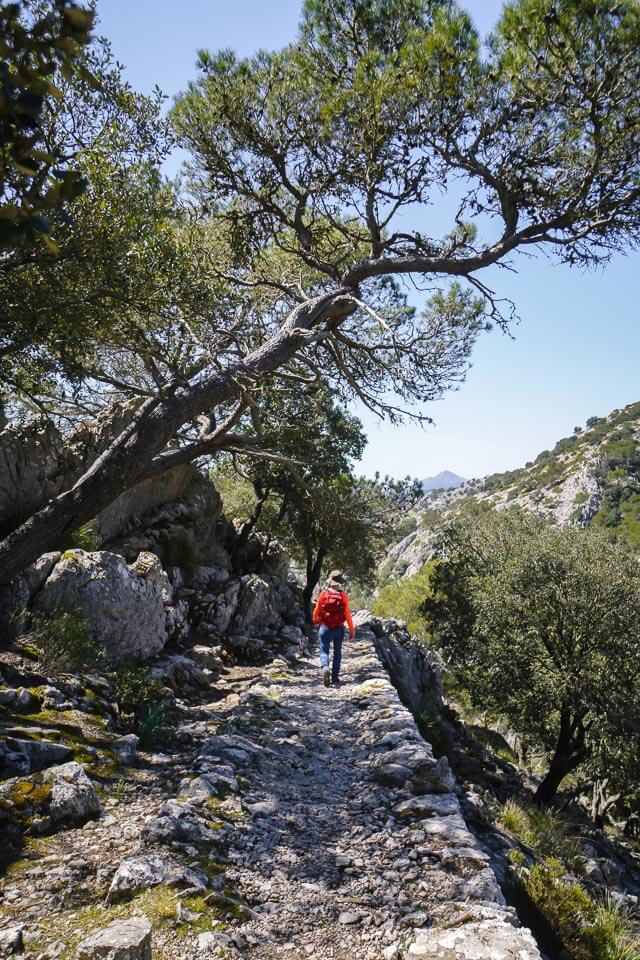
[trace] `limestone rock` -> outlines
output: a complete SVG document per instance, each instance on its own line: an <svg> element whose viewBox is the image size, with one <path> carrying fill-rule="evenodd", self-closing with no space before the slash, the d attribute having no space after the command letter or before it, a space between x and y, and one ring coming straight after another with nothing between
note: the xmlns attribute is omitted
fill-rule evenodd
<svg viewBox="0 0 640 960"><path fill-rule="evenodd" d="M51 793L48 808L48 814L52 820L53 824L82 822L89 817L99 814L102 808L93 784L80 764L73 761L45 770L42 775L44 782L51 784Z"/></svg>
<svg viewBox="0 0 640 960"><path fill-rule="evenodd" d="M126 765L130 765L134 762L139 741L139 738L134 734L128 734L113 742L112 749L120 763Z"/></svg>
<svg viewBox="0 0 640 960"><path fill-rule="evenodd" d="M128 899L139 891L164 883L170 886L182 886L193 887L203 891L206 887L206 877L200 872L180 865L156 854L137 855L122 861L113 877L106 899L108 904Z"/></svg>
<svg viewBox="0 0 640 960"><path fill-rule="evenodd" d="M138 517L155 508L175 500L184 495L197 475L197 470L194 464L187 464L176 467L156 477L148 479L134 486L118 497L98 515L97 524L101 543L112 539L123 532L132 517Z"/></svg>
<svg viewBox="0 0 640 960"><path fill-rule="evenodd" d="M154 555L146 554L131 567L120 556L104 551L88 553L82 550L72 550L65 553L55 566L35 601L35 609L52 614L61 609L78 610L86 616L89 633L99 647L104 647L114 660L131 656L145 658L162 649L167 638L166 606L171 598L172 588Z"/></svg>
<svg viewBox="0 0 640 960"><path fill-rule="evenodd" d="M220 647L198 644L190 649L190 656L201 666L213 672L219 671L223 665L220 655Z"/></svg>
<svg viewBox="0 0 640 960"><path fill-rule="evenodd" d="M206 621L220 634L224 634L228 629L234 616L238 601L241 585L239 580L234 580L225 589L218 594L215 600L210 606L207 612Z"/></svg>
<svg viewBox="0 0 640 960"><path fill-rule="evenodd" d="M160 660L155 662L149 671L152 678L157 680L177 691L184 687L203 687L209 685L210 677L198 664L188 657L177 654L168 657L164 657Z"/></svg>
<svg viewBox="0 0 640 960"><path fill-rule="evenodd" d="M117 921L80 943L76 954L77 960L151 960L152 953L151 924L147 918L141 917L135 917L130 919Z"/></svg>
<svg viewBox="0 0 640 960"><path fill-rule="evenodd" d="M441 679L441 669L437 659L427 648L412 639L404 624L393 621L382 622L373 620L371 624L374 632L376 651L393 680L403 703L413 712L417 714L424 710L425 704L430 704L434 709L442 708Z"/></svg>
<svg viewBox="0 0 640 960"><path fill-rule="evenodd" d="M45 739L35 740L7 737L0 740L0 777L5 778L16 776L24 776L62 762L71 758L73 754L72 748Z"/></svg>
<svg viewBox="0 0 640 960"><path fill-rule="evenodd" d="M186 779L180 783L180 795L195 798L202 796L223 798L231 794L239 792L239 785L231 766L219 766L191 780Z"/></svg>
<svg viewBox="0 0 640 960"><path fill-rule="evenodd" d="M0 432L0 519L5 526L11 516L22 515L37 508L50 497L55 496L63 490L64 475L60 469L60 463L63 440L61 433L51 421L43 417L35 417L24 423L11 423Z"/></svg>
<svg viewBox="0 0 640 960"><path fill-rule="evenodd" d="M436 927L423 931L409 946L406 953L411 960L494 960L540 960L540 955L532 935L527 929L514 927L507 920L495 919L463 924L449 929L440 929Z"/></svg>
<svg viewBox="0 0 640 960"><path fill-rule="evenodd" d="M18 925L0 931L0 956L7 956L21 952L23 945L23 940L22 936L23 930L23 925Z"/></svg>
<svg viewBox="0 0 640 960"><path fill-rule="evenodd" d="M0 809L23 828L31 828L33 832L45 832L52 827L69 826L80 823L100 813L102 808L94 786L80 765L72 761L67 763L52 767L28 777L11 779L0 784Z"/></svg>
<svg viewBox="0 0 640 960"><path fill-rule="evenodd" d="M263 625L274 619L273 610L271 603L271 589L269 583L262 578L254 575L250 575L241 578L241 589L240 594L230 627L232 634L245 634L249 626L259 621Z"/></svg>
<svg viewBox="0 0 640 960"><path fill-rule="evenodd" d="M442 817L458 815L460 810L457 796L450 794L445 795L435 794L433 795L421 795L402 802L393 807L393 814L399 819L405 820L422 819L435 816Z"/></svg>

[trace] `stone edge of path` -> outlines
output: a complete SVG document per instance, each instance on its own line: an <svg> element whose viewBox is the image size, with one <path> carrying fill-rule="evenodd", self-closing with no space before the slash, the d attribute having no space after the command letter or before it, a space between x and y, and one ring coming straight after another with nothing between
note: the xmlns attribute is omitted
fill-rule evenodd
<svg viewBox="0 0 640 960"><path fill-rule="evenodd" d="M502 895L495 875L487 862L487 868L494 875L496 896L491 900L469 902L461 901L458 919L453 922L445 920L444 925L415 930L409 943L405 945L402 956L409 960L424 958L484 960L498 955L507 960L541 960L541 956L531 931L521 925L513 908L508 907ZM372 667L369 679L361 686L373 703L387 701L393 708L394 714L406 717L408 727L412 727L418 737L428 743L421 735L411 712L404 706L384 664L374 632L366 622L358 626L357 640L372 643ZM479 850L479 844L464 822L457 798L453 793L450 804L458 810L432 819L431 824L451 822L455 839L451 844L452 852L460 849ZM419 796L415 798L417 809L421 800Z"/></svg>

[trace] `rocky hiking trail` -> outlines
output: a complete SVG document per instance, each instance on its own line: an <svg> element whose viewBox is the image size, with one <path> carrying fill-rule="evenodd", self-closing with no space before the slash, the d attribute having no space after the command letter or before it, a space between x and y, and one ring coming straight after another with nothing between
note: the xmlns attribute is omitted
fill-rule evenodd
<svg viewBox="0 0 640 960"><path fill-rule="evenodd" d="M346 647L341 686L324 688L315 656L302 656L292 663L277 659L264 668L230 670L208 701L183 706L183 719L175 735L183 751L141 756L128 773L123 797L104 800L102 815L79 827L28 841L24 856L1 879L0 948L34 958L202 958L377 960L404 958L539 960L534 939L505 904L489 862L462 819L454 780L445 760L436 761L377 658L374 633L365 625Z"/></svg>

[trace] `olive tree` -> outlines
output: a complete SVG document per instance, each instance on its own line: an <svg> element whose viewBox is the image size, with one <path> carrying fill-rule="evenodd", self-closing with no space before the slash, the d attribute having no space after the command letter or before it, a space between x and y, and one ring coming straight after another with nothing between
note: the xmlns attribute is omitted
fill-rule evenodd
<svg viewBox="0 0 640 960"><path fill-rule="evenodd" d="M442 549L444 558L432 572L432 594L422 605L436 641L454 667L460 670L477 704L505 718L524 743L549 755L549 765L535 796L541 804L550 804L564 778L575 771L589 772L598 781L620 782L615 757L622 757L625 744L638 743L637 704L640 693L640 645L637 638L640 609L640 568L636 557L592 527L555 529L538 516L514 508L496 513L492 511L458 521L446 533Z"/></svg>
<svg viewBox="0 0 640 960"><path fill-rule="evenodd" d="M207 223L207 272L216 289L195 367L157 369L132 420L71 488L49 502L0 543L0 579L6 580L132 485L177 463L244 445L259 451L259 437L234 436L260 384L319 378L382 414L395 419L462 379L475 337L490 316L503 323L499 301L483 279L483 270L498 265L515 267L517 254L544 248L571 265L602 263L615 251L636 243L640 224L638 74L640 55L640 13L634 0L557 0L517 0L507 6L485 51L466 13L452 4L435 0L308 0L297 40L283 50L240 59L230 52L200 54L197 77L173 108L172 122L179 143L190 154L189 199ZM413 215L449 196L458 208L441 235L417 226ZM400 284L408 280L431 293L422 311L408 310ZM190 338L189 305L173 307Z"/></svg>

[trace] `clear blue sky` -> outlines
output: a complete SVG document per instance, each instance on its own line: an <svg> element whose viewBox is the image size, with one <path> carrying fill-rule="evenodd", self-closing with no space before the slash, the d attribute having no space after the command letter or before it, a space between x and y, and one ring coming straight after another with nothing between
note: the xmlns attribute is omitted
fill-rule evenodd
<svg viewBox="0 0 640 960"><path fill-rule="evenodd" d="M543 258L516 261L517 274L500 271L489 278L498 292L514 300L521 320L510 339L496 330L484 336L474 352L473 367L461 388L425 410L436 422L428 428L379 426L370 416L364 418L370 441L362 465L363 471L424 477L447 468L469 478L520 466L591 417L639 400L640 326L637 321L640 296L640 255L634 253L618 257L605 269L591 274L572 270ZM181 0L97 0L102 32L111 40L116 57L125 65L128 78L137 89L148 92L156 83L171 98L194 77L196 50L230 47L245 55L259 48L276 48L294 38L301 5L300 0ZM486 34L502 9L500 0L469 0L466 4L482 34Z"/></svg>

